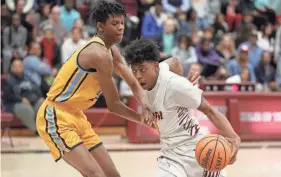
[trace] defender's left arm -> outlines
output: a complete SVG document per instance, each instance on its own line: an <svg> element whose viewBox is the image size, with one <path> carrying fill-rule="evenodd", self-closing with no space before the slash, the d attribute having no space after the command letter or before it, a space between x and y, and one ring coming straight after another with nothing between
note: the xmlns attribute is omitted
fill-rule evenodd
<svg viewBox="0 0 281 177"><path fill-rule="evenodd" d="M113 55L114 69L117 74L126 82L131 89L133 93L136 98L141 104L145 104L146 98L145 92L144 91L141 87L138 82L133 75L133 73L131 72L124 59L121 55L118 48L115 46L113 46L112 49Z"/></svg>
<svg viewBox="0 0 281 177"><path fill-rule="evenodd" d="M150 126L153 124L154 118L152 112L150 112L150 111L145 104L147 102L147 98L145 92L141 87L138 82L133 75L133 73L131 72L124 59L121 55L118 48L115 46L113 46L112 49L113 56L114 68L115 72L126 82L132 91L137 100L140 104L142 108L142 113L145 118L145 123Z"/></svg>

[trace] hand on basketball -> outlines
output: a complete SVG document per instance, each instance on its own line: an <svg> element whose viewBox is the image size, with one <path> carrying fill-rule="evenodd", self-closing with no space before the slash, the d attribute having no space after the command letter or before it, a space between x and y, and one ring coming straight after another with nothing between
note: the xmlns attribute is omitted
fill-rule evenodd
<svg viewBox="0 0 281 177"><path fill-rule="evenodd" d="M194 85L198 84L199 80L201 77L199 72L190 71L187 78L190 82Z"/></svg>
<svg viewBox="0 0 281 177"><path fill-rule="evenodd" d="M235 138L230 138L224 137L231 143L232 147L232 153L231 155L229 164L233 164L236 160L237 153L240 146L241 140L239 137Z"/></svg>

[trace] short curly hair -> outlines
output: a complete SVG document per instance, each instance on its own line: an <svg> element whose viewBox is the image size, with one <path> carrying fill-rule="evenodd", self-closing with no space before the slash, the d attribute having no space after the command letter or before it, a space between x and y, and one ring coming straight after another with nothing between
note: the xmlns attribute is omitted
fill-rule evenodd
<svg viewBox="0 0 281 177"><path fill-rule="evenodd" d="M160 54L159 47L156 42L150 39L142 38L132 41L125 49L125 53L124 56L127 63L130 65L144 62L145 61L159 62L160 60Z"/></svg>
<svg viewBox="0 0 281 177"><path fill-rule="evenodd" d="M126 16L126 11L124 5L120 4L122 3L115 2L111 2L104 0L100 0L96 5L90 12L91 16L91 18L94 22L95 23L101 22L102 23L106 22L110 15L114 16L115 15L121 15Z"/></svg>

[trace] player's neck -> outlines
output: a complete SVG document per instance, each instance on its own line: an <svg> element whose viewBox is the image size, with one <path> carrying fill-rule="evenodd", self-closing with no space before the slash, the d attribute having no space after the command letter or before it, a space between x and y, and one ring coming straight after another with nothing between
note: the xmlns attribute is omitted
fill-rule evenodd
<svg viewBox="0 0 281 177"><path fill-rule="evenodd" d="M157 75L155 81L155 82L151 88L152 89L147 90L149 91L153 90L155 87L158 81L159 74L159 70L157 73Z"/></svg>
<svg viewBox="0 0 281 177"><path fill-rule="evenodd" d="M97 33L96 36L102 39L105 44L105 47L109 49L110 48L115 44L111 42L107 42L109 41L101 34Z"/></svg>

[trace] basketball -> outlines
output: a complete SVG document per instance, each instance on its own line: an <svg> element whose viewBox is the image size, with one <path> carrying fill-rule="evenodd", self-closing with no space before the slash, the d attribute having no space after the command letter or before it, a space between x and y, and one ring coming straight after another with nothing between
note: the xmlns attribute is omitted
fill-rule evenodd
<svg viewBox="0 0 281 177"><path fill-rule="evenodd" d="M199 165L206 170L213 172L219 171L226 167L228 164L230 160L231 152L231 145L223 136L215 134L211 134L203 138L198 142L196 146L195 153L196 159Z"/></svg>

